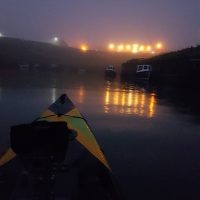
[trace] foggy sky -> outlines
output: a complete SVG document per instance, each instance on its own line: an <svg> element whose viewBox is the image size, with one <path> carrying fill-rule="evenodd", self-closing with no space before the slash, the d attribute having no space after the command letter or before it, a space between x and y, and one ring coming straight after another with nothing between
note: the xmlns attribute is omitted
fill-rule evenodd
<svg viewBox="0 0 200 200"><path fill-rule="evenodd" d="M200 43L200 0L0 0L0 32L8 36L41 41L47 41L55 36L65 39L68 44L75 47L81 43L87 43L93 48L105 47L109 42L120 43L138 43L151 44L157 41L163 41L168 50L184 48Z"/></svg>

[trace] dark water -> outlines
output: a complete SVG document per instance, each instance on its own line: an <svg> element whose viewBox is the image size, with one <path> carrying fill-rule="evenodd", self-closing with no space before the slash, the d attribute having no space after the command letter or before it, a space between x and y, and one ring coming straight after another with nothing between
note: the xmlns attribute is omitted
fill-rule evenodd
<svg viewBox="0 0 200 200"><path fill-rule="evenodd" d="M70 75L64 74L49 74L28 73L13 73L1 74L0 81L0 154L9 144L9 127L21 123L28 123L37 117L52 103L63 93L67 94L85 117L90 125L103 149L121 186L123 192L127 199L200 199L200 193L199 188L200 184L200 114L199 106L200 98L199 90L191 86L158 85L152 86L147 83L123 83L118 80L114 81L103 80L103 74L86 76L85 74Z"/></svg>

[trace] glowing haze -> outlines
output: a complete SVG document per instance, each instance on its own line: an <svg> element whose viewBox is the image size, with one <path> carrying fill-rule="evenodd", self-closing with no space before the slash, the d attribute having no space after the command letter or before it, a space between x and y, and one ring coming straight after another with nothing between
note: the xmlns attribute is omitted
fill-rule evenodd
<svg viewBox="0 0 200 200"><path fill-rule="evenodd" d="M47 41L54 37L59 37L65 40L71 46L80 47L81 44L87 44L89 48L96 49L101 49L108 48L108 44L127 44L125 48L129 49L129 44L155 44L160 40L168 50L177 49L186 47L200 43L200 25L199 21L200 17L200 5L199 0L112 0L36 0L32 1L26 0L1 0L0 7L0 31L3 35L8 36L41 41ZM150 51L150 47L146 47Z"/></svg>

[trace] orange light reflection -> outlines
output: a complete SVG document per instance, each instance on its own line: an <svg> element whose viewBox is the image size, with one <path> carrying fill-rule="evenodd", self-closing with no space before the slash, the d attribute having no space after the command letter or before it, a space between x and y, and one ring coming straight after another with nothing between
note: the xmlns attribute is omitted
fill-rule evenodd
<svg viewBox="0 0 200 200"><path fill-rule="evenodd" d="M156 97L154 93L153 92L150 96L146 93L141 91L129 89L127 90L122 90L118 88L114 89L111 90L111 86L107 86L105 89L104 102L104 110L105 114L110 112L123 114L145 116L150 118L154 116L155 114L156 101Z"/></svg>
<svg viewBox="0 0 200 200"><path fill-rule="evenodd" d="M78 91L78 101L79 103L83 103L84 99L84 94L85 92L83 86L80 86L79 90Z"/></svg>

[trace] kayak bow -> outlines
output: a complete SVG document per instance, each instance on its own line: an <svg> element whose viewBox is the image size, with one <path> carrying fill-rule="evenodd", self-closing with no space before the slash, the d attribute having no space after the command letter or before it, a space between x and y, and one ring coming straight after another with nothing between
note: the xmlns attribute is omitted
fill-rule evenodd
<svg viewBox="0 0 200 200"><path fill-rule="evenodd" d="M44 178L47 181L39 187L41 191L39 193L44 195L44 191L52 193L53 189L55 198L57 197L65 199L96 199L107 200L121 199L119 191L113 176L112 171L105 156L96 139L89 127L87 122L70 100L67 95L64 94L55 102L38 118L30 125L20 125L16 127L12 127L11 130L22 130L22 127L26 127L27 130L32 127L36 128L39 126L40 129L44 128L45 123L49 124L53 127L56 123L62 125L66 122L66 130L76 133L74 138L69 139L67 150L66 157L59 165L51 162L51 164L40 167L40 176ZM21 172L28 171L26 179L30 182L34 180L32 173L37 174L38 173L38 165L37 168L37 173L33 165L35 161L30 163L31 159L26 157L32 155L26 152L23 156L19 155L15 148L11 148L0 158L0 166L5 170L7 165L10 163L16 166L18 165ZM30 189L30 187L37 184L29 184L28 189L21 185L19 180L25 179L23 174L16 177L16 186L12 193L11 199L20 199L23 195L23 198L32 199L26 195L32 191L32 195L38 188ZM54 185L50 190L49 182L41 172L42 171L48 171L48 177L54 177ZM15 138L11 132L11 140ZM43 196L42 196L41 199L49 199ZM57 138L56 133L51 133ZM20 143L19 138L16 144ZM22 147L24 144L19 145L17 146ZM25 190L30 191L25 194ZM27 158L21 162L24 157ZM31 153L35 156L35 152ZM31 131L28 132L31 136ZM42 135L39 131L39 136ZM20 136L20 133L16 134ZM60 167L54 167L58 165ZM25 136L28 138L26 133Z"/></svg>

